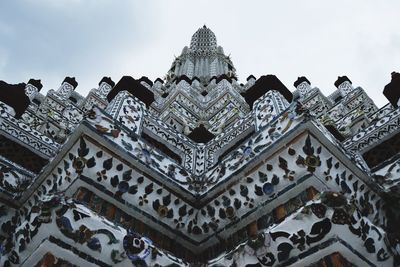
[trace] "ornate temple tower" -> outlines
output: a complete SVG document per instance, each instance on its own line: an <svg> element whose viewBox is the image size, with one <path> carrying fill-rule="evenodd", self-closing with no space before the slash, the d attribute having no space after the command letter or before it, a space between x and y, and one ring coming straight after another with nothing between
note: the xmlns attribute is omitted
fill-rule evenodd
<svg viewBox="0 0 400 267"><path fill-rule="evenodd" d="M217 45L217 40L215 34L208 28L204 25L203 27L196 31L191 40L190 47L185 46L182 51L182 54L174 60L172 66L167 75L167 80L184 75L190 79L197 77L203 84L207 84L212 77L217 77L222 75L226 75L230 77L236 77L235 70L229 56L225 55L222 47Z"/></svg>
<svg viewBox="0 0 400 267"><path fill-rule="evenodd" d="M384 93L390 103L381 108L377 107L361 87L355 87L347 76L340 76L334 84L338 89L327 97L305 77L298 77L292 93L274 74L257 78L250 74L245 84L239 83L233 63L218 44L215 34L204 25L193 34L190 44L173 62L164 79L157 78L154 82L145 77L137 79L125 75L116 84L107 76L85 98L77 92L78 82L72 77L66 77L58 90L50 90L46 95L40 94L40 79L14 85L0 81L0 266L328 266L399 266L400 232L396 224L399 220L400 143L399 74L393 73L391 82L385 86Z"/></svg>

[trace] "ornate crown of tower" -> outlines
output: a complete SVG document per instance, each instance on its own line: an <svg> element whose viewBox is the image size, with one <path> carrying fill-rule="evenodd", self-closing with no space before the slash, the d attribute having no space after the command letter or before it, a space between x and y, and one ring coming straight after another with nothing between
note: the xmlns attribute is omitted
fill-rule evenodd
<svg viewBox="0 0 400 267"><path fill-rule="evenodd" d="M207 84L212 77L216 77L224 74L230 77L236 77L235 69L229 57L225 55L222 47L217 45L217 40L215 34L208 28L205 25L196 31L193 35L191 40L190 47L185 46L182 51L181 55L175 59L170 70L168 71L167 80L170 80L184 75L191 79L195 77L199 78L203 84Z"/></svg>

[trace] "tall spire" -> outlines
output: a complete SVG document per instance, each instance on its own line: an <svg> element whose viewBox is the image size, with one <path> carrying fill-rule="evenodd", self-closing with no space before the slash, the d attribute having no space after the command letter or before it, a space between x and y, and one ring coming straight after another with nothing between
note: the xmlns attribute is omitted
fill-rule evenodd
<svg viewBox="0 0 400 267"><path fill-rule="evenodd" d="M182 51L181 55L175 59L167 75L167 82L172 81L176 78L184 75L192 79L195 77L199 78L204 83L208 83L211 78L215 76L227 75L228 76L236 76L234 67L229 57L225 55L222 47L217 45L217 40L215 34L205 25L198 29L193 35L191 39L190 47L185 46Z"/></svg>

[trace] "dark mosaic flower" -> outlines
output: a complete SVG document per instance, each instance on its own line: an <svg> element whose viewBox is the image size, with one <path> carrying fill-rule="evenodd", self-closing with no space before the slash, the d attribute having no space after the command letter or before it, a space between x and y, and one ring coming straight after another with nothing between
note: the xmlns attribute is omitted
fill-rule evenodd
<svg viewBox="0 0 400 267"><path fill-rule="evenodd" d="M162 218L166 217L167 216L169 211L168 207L164 205L160 205L157 210L158 215Z"/></svg>
<svg viewBox="0 0 400 267"><path fill-rule="evenodd" d="M313 155L309 156L308 155L305 159L305 165L312 168L315 168L321 165L321 163L320 158Z"/></svg>
<svg viewBox="0 0 400 267"><path fill-rule="evenodd" d="M274 188L273 184L268 182L269 183L265 183L263 186L263 190L264 194L269 195L273 193L274 192Z"/></svg>
<svg viewBox="0 0 400 267"><path fill-rule="evenodd" d="M148 203L147 194L142 195L144 196L139 196L139 205L142 206L143 206L143 205Z"/></svg>
<svg viewBox="0 0 400 267"><path fill-rule="evenodd" d="M195 191L197 193L204 192L207 188L207 187L216 183L218 178L212 176L206 177L199 177L193 176L189 176L187 177L186 178L186 182L182 184L184 184L188 185L188 189L191 190Z"/></svg>
<svg viewBox="0 0 400 267"><path fill-rule="evenodd" d="M104 179L105 180L107 180L108 176L107 178L106 172L108 172L104 169L101 171L96 172L97 177L97 181L100 182Z"/></svg>
<svg viewBox="0 0 400 267"><path fill-rule="evenodd" d="M76 171L78 173L82 173L83 170L87 162L87 159L86 159L82 157L76 157L73 162L73 167Z"/></svg>
<svg viewBox="0 0 400 267"><path fill-rule="evenodd" d="M126 253L126 254L131 261L144 260L145 260L150 253L151 252L151 248L150 246L152 242L148 239L140 236L140 235L136 233L131 230L128 230L128 232L125 236L123 240L123 247Z"/></svg>
<svg viewBox="0 0 400 267"><path fill-rule="evenodd" d="M234 219L236 214L235 213L235 209L231 206L230 206L226 208L225 211L225 212L227 216L227 218L232 219L230 220Z"/></svg>
<svg viewBox="0 0 400 267"><path fill-rule="evenodd" d="M129 183L125 181L121 181L118 185L118 190L122 193L126 193L129 189Z"/></svg>

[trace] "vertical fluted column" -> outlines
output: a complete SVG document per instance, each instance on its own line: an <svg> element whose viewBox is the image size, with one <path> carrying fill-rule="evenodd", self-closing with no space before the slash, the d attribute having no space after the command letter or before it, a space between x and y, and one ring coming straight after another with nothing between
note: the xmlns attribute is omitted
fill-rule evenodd
<svg viewBox="0 0 400 267"><path fill-rule="evenodd" d="M294 85L298 91L300 96L300 98L304 99L311 91L312 90L310 81L305 77L303 75L302 77L298 77L298 78L294 83Z"/></svg>
<svg viewBox="0 0 400 267"><path fill-rule="evenodd" d="M115 85L115 84L110 77L103 77L101 81L99 83L98 93L100 97L104 98L105 100L108 94L112 89Z"/></svg>
<svg viewBox="0 0 400 267"><path fill-rule="evenodd" d="M78 83L76 82L75 77L66 77L62 83L60 87L57 91L57 94L63 98L68 99L71 95L75 88L77 87Z"/></svg>
<svg viewBox="0 0 400 267"><path fill-rule="evenodd" d="M39 80L30 79L26 85L25 88L25 94L29 99L31 103L32 101L39 91L41 90L42 86L41 81Z"/></svg>
<svg viewBox="0 0 400 267"><path fill-rule="evenodd" d="M348 94L355 89L354 88L352 85L352 83L347 76L339 76L335 83L334 83L335 85L339 90L342 96L346 96Z"/></svg>

